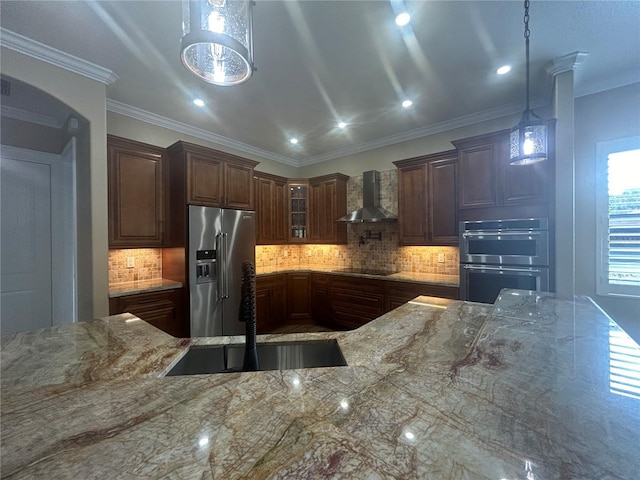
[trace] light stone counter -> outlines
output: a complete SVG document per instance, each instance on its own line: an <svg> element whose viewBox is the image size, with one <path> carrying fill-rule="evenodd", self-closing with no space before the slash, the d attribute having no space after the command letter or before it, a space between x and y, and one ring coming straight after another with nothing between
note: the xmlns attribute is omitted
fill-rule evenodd
<svg viewBox="0 0 640 480"><path fill-rule="evenodd" d="M256 269L257 276L264 276L283 273L313 272L322 273L329 273L333 275L343 275L359 277L374 278L384 280L388 280L417 283L425 283L448 286L459 287L459 275L453 275L429 273L407 272L403 271L389 274L390 275L375 275L363 273L345 272L338 269L320 269L316 268L310 269L285 269L260 267Z"/></svg>
<svg viewBox="0 0 640 480"><path fill-rule="evenodd" d="M182 283L167 279L159 278L160 279L143 280L110 284L109 287L109 297L112 298L136 294L162 291L182 288Z"/></svg>
<svg viewBox="0 0 640 480"><path fill-rule="evenodd" d="M570 301L532 292L504 291L494 307L457 301L435 304L423 296L354 331L258 337L260 341L306 338L337 338L349 367L174 377L162 376L180 357L192 341L175 339L128 314L2 338L1 471L5 478L78 478L353 479L636 479L640 470L640 400L610 392L610 338L625 340L608 318L585 297ZM237 338L199 339L203 343L236 342ZM640 358L639 346L631 343L626 352Z"/></svg>

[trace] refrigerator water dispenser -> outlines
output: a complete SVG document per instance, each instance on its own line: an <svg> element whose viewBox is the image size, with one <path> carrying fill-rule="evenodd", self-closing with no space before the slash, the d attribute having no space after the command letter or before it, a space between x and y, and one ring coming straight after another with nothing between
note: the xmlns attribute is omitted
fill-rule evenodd
<svg viewBox="0 0 640 480"><path fill-rule="evenodd" d="M196 283L208 283L216 280L216 250L198 250L196 253Z"/></svg>

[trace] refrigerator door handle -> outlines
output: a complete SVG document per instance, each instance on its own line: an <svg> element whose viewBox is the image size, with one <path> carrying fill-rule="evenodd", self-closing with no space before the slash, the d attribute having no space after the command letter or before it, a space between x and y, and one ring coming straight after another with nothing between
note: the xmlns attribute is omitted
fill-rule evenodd
<svg viewBox="0 0 640 480"><path fill-rule="evenodd" d="M221 283L221 298L229 298L228 274L227 270L228 266L228 233L222 233L221 235L222 257L222 261L218 263L220 264L221 278L220 285Z"/></svg>
<svg viewBox="0 0 640 480"><path fill-rule="evenodd" d="M217 270L216 274L218 298L224 298L224 273L225 269L223 268L224 262L224 244L223 233L219 233L221 234L216 234L215 241L215 245L217 261L216 260Z"/></svg>

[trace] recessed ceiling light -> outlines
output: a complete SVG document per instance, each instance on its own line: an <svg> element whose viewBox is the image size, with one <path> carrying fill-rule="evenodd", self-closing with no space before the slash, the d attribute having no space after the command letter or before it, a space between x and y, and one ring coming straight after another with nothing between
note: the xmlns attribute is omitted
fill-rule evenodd
<svg viewBox="0 0 640 480"><path fill-rule="evenodd" d="M506 74L507 73L511 70L511 66L507 65L504 65L497 69L497 74L502 75Z"/></svg>
<svg viewBox="0 0 640 480"><path fill-rule="evenodd" d="M202 99L198 98L197 98L193 100L194 105L198 106L199 107L204 107L205 103Z"/></svg>
<svg viewBox="0 0 640 480"><path fill-rule="evenodd" d="M290 141L290 143L296 145L294 144L298 144L298 139L296 138L291 138Z"/></svg>
<svg viewBox="0 0 640 480"><path fill-rule="evenodd" d="M396 17L395 21L398 26L404 26L408 24L411 18L409 14L405 12L402 13L401 13Z"/></svg>
<svg viewBox="0 0 640 480"><path fill-rule="evenodd" d="M338 126L340 129L344 129L347 125L348 124L344 122L340 122L339 121Z"/></svg>
<svg viewBox="0 0 640 480"><path fill-rule="evenodd" d="M402 103L402 107L404 108L408 108L412 106L413 104L414 103L410 100L404 100Z"/></svg>

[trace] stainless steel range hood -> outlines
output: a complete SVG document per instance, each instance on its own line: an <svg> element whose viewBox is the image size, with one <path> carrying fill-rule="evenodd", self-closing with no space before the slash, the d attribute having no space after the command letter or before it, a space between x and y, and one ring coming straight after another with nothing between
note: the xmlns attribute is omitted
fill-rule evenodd
<svg viewBox="0 0 640 480"><path fill-rule="evenodd" d="M378 171L368 171L363 173L363 207L352 212L344 216L337 220L338 222L353 223L393 222L397 221L397 216L380 206L380 180Z"/></svg>

